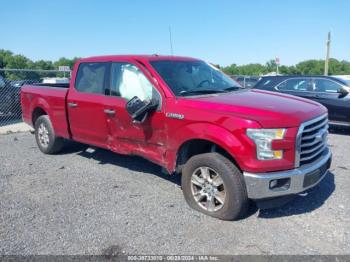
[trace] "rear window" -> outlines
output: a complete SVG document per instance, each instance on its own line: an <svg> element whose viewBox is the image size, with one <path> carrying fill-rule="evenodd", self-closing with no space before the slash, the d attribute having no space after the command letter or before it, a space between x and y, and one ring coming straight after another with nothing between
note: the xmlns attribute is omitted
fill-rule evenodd
<svg viewBox="0 0 350 262"><path fill-rule="evenodd" d="M107 71L108 65L107 63L81 63L78 70L75 85L76 90L86 93L104 94L104 85Z"/></svg>

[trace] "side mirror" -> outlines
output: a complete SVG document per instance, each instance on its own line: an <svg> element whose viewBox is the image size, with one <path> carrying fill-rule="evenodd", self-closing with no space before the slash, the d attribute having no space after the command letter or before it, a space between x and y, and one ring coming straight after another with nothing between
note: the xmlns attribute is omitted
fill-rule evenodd
<svg viewBox="0 0 350 262"><path fill-rule="evenodd" d="M342 87L338 89L338 92L340 97L344 97L348 95L349 93L349 92L348 88L344 87Z"/></svg>
<svg viewBox="0 0 350 262"><path fill-rule="evenodd" d="M157 104L155 101L143 101L141 100L136 96L129 100L126 105L126 109L128 113L134 121L139 122L144 122L149 112L156 108Z"/></svg>

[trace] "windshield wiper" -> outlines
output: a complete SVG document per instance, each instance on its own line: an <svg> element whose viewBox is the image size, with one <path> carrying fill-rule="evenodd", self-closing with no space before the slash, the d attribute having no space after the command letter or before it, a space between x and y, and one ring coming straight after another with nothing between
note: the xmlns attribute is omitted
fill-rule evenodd
<svg viewBox="0 0 350 262"><path fill-rule="evenodd" d="M220 91L226 92L235 91L240 89L240 87L236 86L231 86L233 87L229 87L221 90Z"/></svg>
<svg viewBox="0 0 350 262"><path fill-rule="evenodd" d="M200 94L209 94L220 93L224 93L238 90L241 88L237 86L233 86L223 89L196 89L184 90L179 93L182 95Z"/></svg>
<svg viewBox="0 0 350 262"><path fill-rule="evenodd" d="M222 90L218 89L217 90L213 89L192 89L190 90L184 90L180 92L181 95L198 94L206 94L221 93L226 92L226 90Z"/></svg>

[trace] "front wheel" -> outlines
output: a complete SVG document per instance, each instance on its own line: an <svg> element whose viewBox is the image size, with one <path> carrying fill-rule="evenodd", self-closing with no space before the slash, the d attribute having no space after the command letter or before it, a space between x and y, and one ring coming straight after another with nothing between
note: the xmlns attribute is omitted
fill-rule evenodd
<svg viewBox="0 0 350 262"><path fill-rule="evenodd" d="M248 208L249 204L244 181L243 176L239 169L228 159L217 153L206 153L191 157L185 165L182 174L182 185L183 193L188 204L193 208L205 214L224 220L235 220L243 216Z"/></svg>
<svg viewBox="0 0 350 262"><path fill-rule="evenodd" d="M64 139L56 136L50 120L48 116L46 115L42 115L36 120L35 125L35 136L37 144L39 148L43 153L48 154L54 154L59 152L63 147L64 143Z"/></svg>

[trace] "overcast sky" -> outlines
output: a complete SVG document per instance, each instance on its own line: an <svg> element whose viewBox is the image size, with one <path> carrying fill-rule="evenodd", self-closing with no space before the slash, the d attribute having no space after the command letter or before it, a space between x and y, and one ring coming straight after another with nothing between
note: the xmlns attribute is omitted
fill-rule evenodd
<svg viewBox="0 0 350 262"><path fill-rule="evenodd" d="M33 0L29 1L17 0L1 0L1 26L0 49L8 49L16 53L22 54L34 60L44 59L55 60L63 56L70 58L76 56L81 57L110 54L170 54L169 33L169 25L172 29L174 54L196 57L222 65L256 63L263 63L278 56L283 64L290 65L306 59L323 59L325 54L325 43L327 32L332 29L332 39L331 56L341 60L350 60L350 0L329 0L259 1L245 1L165 0L123 0L108 1L104 0Z"/></svg>

